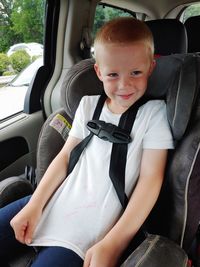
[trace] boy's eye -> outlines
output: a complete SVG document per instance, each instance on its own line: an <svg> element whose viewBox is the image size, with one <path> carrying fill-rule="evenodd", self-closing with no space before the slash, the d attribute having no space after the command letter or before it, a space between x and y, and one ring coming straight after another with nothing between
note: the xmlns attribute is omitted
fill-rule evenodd
<svg viewBox="0 0 200 267"><path fill-rule="evenodd" d="M117 77L119 75L116 73L109 73L108 76L111 77Z"/></svg>
<svg viewBox="0 0 200 267"><path fill-rule="evenodd" d="M142 74L142 71L137 70L135 72L134 70L131 74L134 76L137 76Z"/></svg>

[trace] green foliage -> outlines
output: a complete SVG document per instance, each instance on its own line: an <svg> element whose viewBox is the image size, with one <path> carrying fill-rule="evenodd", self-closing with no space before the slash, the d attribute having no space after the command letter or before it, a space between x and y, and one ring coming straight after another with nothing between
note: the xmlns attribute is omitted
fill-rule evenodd
<svg viewBox="0 0 200 267"><path fill-rule="evenodd" d="M43 12L44 14L43 0L17 0L19 1L15 1L13 7L13 11L11 15L11 19L12 23L13 24L12 29L15 33L20 34L23 36L23 41L26 42L33 42L43 43Z"/></svg>
<svg viewBox="0 0 200 267"><path fill-rule="evenodd" d="M3 72L2 76L9 76L17 74L13 71L6 71L4 72Z"/></svg>
<svg viewBox="0 0 200 267"><path fill-rule="evenodd" d="M9 26L0 26L0 51L6 53L10 46L14 44L15 43L22 42L22 38L18 35L15 34Z"/></svg>
<svg viewBox="0 0 200 267"><path fill-rule="evenodd" d="M33 62L38 58L42 56L39 55L36 55L32 56L31 62L32 61Z"/></svg>
<svg viewBox="0 0 200 267"><path fill-rule="evenodd" d="M188 18L194 16L200 15L200 4L198 3L199 4L194 4L190 6L187 8L186 9L183 16L183 21L184 23L187 19Z"/></svg>
<svg viewBox="0 0 200 267"><path fill-rule="evenodd" d="M19 72L23 69L29 64L30 64L31 60L31 58L25 50L21 50L14 52L10 57L10 61L13 69L17 72Z"/></svg>
<svg viewBox="0 0 200 267"><path fill-rule="evenodd" d="M1 0L0 5L0 52L6 52L9 48L11 46L17 43L30 42L36 42L43 43L44 7L45 0Z"/></svg>
<svg viewBox="0 0 200 267"><path fill-rule="evenodd" d="M0 75L2 75L2 73L6 71L8 66L10 62L10 61L7 55L3 53L0 53Z"/></svg>

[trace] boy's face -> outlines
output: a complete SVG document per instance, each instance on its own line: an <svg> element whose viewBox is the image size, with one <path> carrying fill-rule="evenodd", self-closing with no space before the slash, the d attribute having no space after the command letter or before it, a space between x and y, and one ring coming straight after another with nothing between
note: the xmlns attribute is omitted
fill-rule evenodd
<svg viewBox="0 0 200 267"><path fill-rule="evenodd" d="M127 45L118 45L114 44L104 45L99 45L97 53L97 62L94 67L98 77L103 83L105 92L108 96L107 103L109 109L114 113L123 113L142 96L145 92L147 85L148 78L152 72L154 67L155 63L151 58L150 53L146 45L140 42Z"/></svg>

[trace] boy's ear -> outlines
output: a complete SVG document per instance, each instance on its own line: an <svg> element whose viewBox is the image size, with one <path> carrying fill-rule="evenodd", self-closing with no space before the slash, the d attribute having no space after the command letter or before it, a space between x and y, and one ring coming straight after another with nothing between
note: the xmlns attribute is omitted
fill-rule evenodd
<svg viewBox="0 0 200 267"><path fill-rule="evenodd" d="M151 63L149 73L149 77L151 75L156 65L156 60L153 60Z"/></svg>
<svg viewBox="0 0 200 267"><path fill-rule="evenodd" d="M99 79L102 81L102 78L100 69L97 63L94 64L94 69Z"/></svg>

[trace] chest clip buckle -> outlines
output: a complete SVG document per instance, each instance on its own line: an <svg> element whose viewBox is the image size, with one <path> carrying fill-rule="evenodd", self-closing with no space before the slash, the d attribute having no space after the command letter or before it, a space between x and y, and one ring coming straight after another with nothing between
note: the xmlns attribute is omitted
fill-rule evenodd
<svg viewBox="0 0 200 267"><path fill-rule="evenodd" d="M106 123L105 121L99 120L90 120L89 122L88 120L87 126L88 130L101 139L108 141L112 143L122 143L126 144L130 143L132 139L131 138L127 131L115 125L110 123Z"/></svg>

